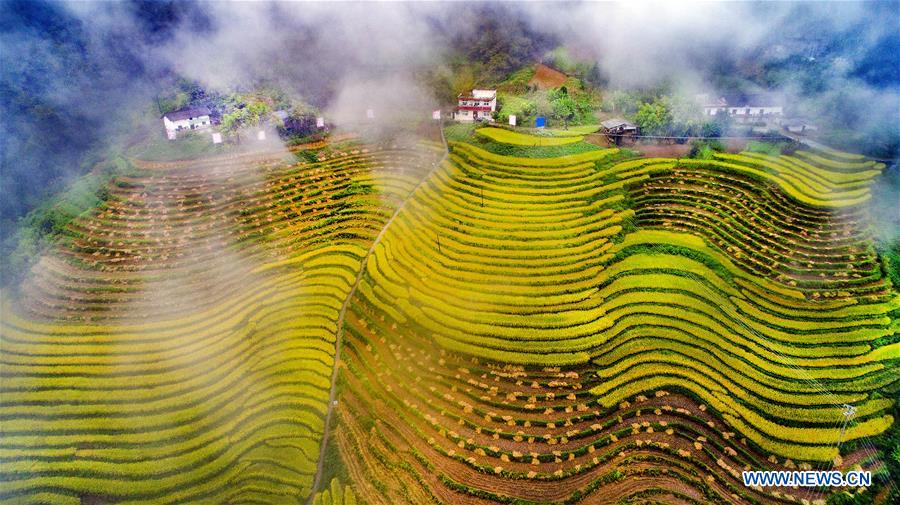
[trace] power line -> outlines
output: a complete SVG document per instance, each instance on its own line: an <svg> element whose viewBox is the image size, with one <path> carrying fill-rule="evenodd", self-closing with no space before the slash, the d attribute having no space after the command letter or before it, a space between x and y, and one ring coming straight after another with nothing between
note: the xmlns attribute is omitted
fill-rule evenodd
<svg viewBox="0 0 900 505"><path fill-rule="evenodd" d="M721 136L717 137L707 136L663 136L641 135L624 135L602 134L608 137L619 138L637 138L658 139L681 140L728 140L732 139L743 140L777 140L779 137L769 136ZM781 137L796 143L797 141L788 137Z"/></svg>

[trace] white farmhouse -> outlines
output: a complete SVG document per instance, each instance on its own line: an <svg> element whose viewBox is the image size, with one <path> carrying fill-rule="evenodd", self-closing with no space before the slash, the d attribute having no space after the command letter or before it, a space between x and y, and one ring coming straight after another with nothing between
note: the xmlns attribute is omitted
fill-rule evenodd
<svg viewBox="0 0 900 505"><path fill-rule="evenodd" d="M763 95L757 95L722 97L710 102L705 95L699 96L703 101L702 105L705 115L712 116L719 114L726 114L739 122L756 122L783 117L783 107L776 99Z"/></svg>
<svg viewBox="0 0 900 505"><path fill-rule="evenodd" d="M497 94L496 90L473 89L470 93L462 93L458 95L458 105L455 111L454 118L459 121L469 122L484 119L492 120L492 113L496 111L497 99Z"/></svg>
<svg viewBox="0 0 900 505"><path fill-rule="evenodd" d="M163 116L163 122L169 139L176 139L178 131L205 129L211 127L210 110L206 107L194 107L168 113Z"/></svg>

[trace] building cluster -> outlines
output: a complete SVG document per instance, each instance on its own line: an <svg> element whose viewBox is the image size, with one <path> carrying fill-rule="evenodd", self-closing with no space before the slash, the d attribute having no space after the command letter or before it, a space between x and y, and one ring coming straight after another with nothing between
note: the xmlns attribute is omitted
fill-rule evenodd
<svg viewBox="0 0 900 505"><path fill-rule="evenodd" d="M704 115L713 116L724 114L741 123L757 122L777 119L783 117L783 107L776 98L766 95L760 95L730 96L723 96L713 100L709 99L708 95L702 95L698 97L702 105Z"/></svg>
<svg viewBox="0 0 900 505"><path fill-rule="evenodd" d="M737 122L742 124L761 123L778 125L784 130L789 133L804 135L817 131L817 127L804 119L795 117L787 117L784 113L784 108L779 98L764 94L757 94L753 95L741 95L723 96L711 101L708 95L698 95L697 99L701 103L704 115L713 117L722 114L726 115Z"/></svg>
<svg viewBox="0 0 900 505"><path fill-rule="evenodd" d="M713 117L725 115L739 123L759 126L777 124L789 133L804 134L815 131L816 127L801 119L785 117L783 106L777 98L768 94L723 96L711 100L708 95L697 95L696 99L702 108L704 116ZM460 93L457 97L458 104L453 110L451 117L460 122L494 121L493 116L497 109L497 91L493 89L474 89L469 92ZM215 120L208 107L191 107L165 114L162 118L168 138L175 140L180 132L211 128ZM312 116L293 117L286 111L280 110L273 113L281 127L291 132L307 134L325 127L324 118ZM601 132L618 146L624 141L633 141L641 134L638 126L622 118L607 119L601 123ZM366 117L374 119L374 109L366 109ZM440 119L442 111L436 110L432 112L433 119ZM543 117L539 117L535 123L537 127L543 126ZM510 116L510 125L516 126L516 116Z"/></svg>
<svg viewBox="0 0 900 505"><path fill-rule="evenodd" d="M204 106L194 106L166 113L161 117L168 140L176 140L183 132L206 130L219 123L219 118L213 114L209 108ZM258 140L265 140L264 126L275 127L280 132L289 135L308 135L327 128L324 118L313 114L294 115L285 110L276 110L272 114L270 119L261 121L260 128L256 134ZM222 143L222 134L214 131L212 137L214 143Z"/></svg>

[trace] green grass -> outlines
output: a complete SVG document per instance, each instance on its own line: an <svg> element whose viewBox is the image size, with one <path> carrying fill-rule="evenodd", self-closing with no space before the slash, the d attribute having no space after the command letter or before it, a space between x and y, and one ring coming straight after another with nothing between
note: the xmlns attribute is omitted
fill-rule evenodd
<svg viewBox="0 0 900 505"><path fill-rule="evenodd" d="M175 140L169 140L160 132L155 132L142 142L134 146L127 151L127 156L142 160L157 161L189 160L220 152L232 147L223 143L218 145L212 143L210 132L195 132L179 133L179 138Z"/></svg>
<svg viewBox="0 0 900 505"><path fill-rule="evenodd" d="M557 137L567 137L588 135L598 131L601 125L593 124L584 125L570 126L567 129L563 129L557 128L544 130L544 133Z"/></svg>
<svg viewBox="0 0 900 505"><path fill-rule="evenodd" d="M499 115L505 122L510 115L516 115L520 124L524 124L535 112L536 105L533 101L521 96L499 93L498 99L500 104Z"/></svg>
<svg viewBox="0 0 900 505"><path fill-rule="evenodd" d="M445 137L448 142L453 141L461 141L470 142L475 138L474 135L476 125L469 123L457 123L444 127L444 133Z"/></svg>
<svg viewBox="0 0 900 505"><path fill-rule="evenodd" d="M772 156L779 156L790 144L786 142L775 142L749 141L745 149L746 151L751 152L771 155Z"/></svg>

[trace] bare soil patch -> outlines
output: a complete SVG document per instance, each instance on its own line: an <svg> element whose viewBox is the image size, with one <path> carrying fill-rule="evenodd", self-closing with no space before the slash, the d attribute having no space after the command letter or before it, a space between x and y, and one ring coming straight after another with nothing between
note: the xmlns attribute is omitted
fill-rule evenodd
<svg viewBox="0 0 900 505"><path fill-rule="evenodd" d="M543 64L538 64L534 75L528 84L531 85L535 85L541 90L560 87L565 83L568 78L566 74L547 66Z"/></svg>

